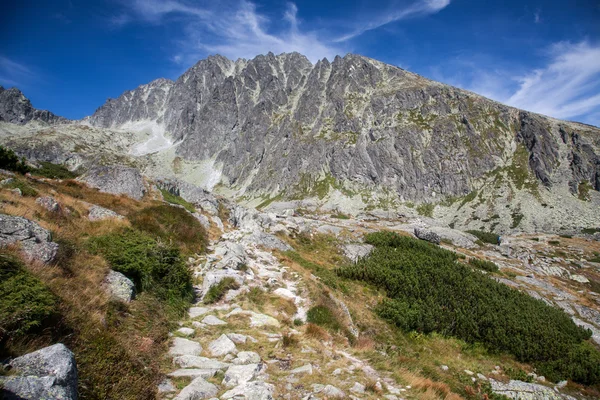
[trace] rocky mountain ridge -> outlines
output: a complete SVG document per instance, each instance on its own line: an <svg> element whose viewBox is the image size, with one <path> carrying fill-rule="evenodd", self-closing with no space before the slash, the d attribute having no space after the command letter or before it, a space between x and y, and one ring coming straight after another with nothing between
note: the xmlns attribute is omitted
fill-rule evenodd
<svg viewBox="0 0 600 400"><path fill-rule="evenodd" d="M64 123L69 123L68 119L58 116L47 110L40 110L33 107L29 99L18 89L14 87L9 89L0 86L0 121L22 125L32 121L39 121L51 124Z"/></svg>

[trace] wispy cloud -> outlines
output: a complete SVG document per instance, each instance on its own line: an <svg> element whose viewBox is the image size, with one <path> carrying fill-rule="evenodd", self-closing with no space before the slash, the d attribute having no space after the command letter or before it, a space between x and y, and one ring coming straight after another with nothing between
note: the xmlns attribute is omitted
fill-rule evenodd
<svg viewBox="0 0 600 400"><path fill-rule="evenodd" d="M397 9L383 14L368 22L361 22L360 27L334 40L336 42L344 42L359 36L368 31L370 31L391 23L409 18L437 13L448 6L450 4L450 0L419 0L414 3L406 7Z"/></svg>
<svg viewBox="0 0 600 400"><path fill-rule="evenodd" d="M485 68L489 63L451 62L452 69L457 72L451 76L446 76L434 70L432 74L434 78L475 92L512 106L562 119L573 119L600 126L600 44L593 44L586 40L578 43L564 42L556 43L543 53L543 66L532 70L515 72L514 67Z"/></svg>
<svg viewBox="0 0 600 400"><path fill-rule="evenodd" d="M32 80L36 78L36 74L32 70L32 69L21 63L19 63L4 56L0 55L0 84L7 86L23 86Z"/></svg>
<svg viewBox="0 0 600 400"><path fill-rule="evenodd" d="M541 14L541 10L540 9L536 9L534 13L534 23L538 24L542 22Z"/></svg>

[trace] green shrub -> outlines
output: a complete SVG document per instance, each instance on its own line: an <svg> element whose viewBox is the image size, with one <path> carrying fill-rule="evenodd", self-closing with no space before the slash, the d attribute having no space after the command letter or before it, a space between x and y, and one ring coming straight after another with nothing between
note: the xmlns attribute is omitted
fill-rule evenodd
<svg viewBox="0 0 600 400"><path fill-rule="evenodd" d="M499 270L498 266L494 263L490 261L477 259L478 258L473 258L469 259L469 264L477 268L490 272L496 272Z"/></svg>
<svg viewBox="0 0 600 400"><path fill-rule="evenodd" d="M0 146L0 169L3 169L11 171L18 172L24 174L30 172L31 168L26 164L25 158L18 159L20 158L15 154L13 150Z"/></svg>
<svg viewBox="0 0 600 400"><path fill-rule="evenodd" d="M231 290L235 290L239 288L239 285L234 278L228 277L221 280L218 284L211 286L203 300L204 304L211 304L216 302L222 299L225 295L227 291Z"/></svg>
<svg viewBox="0 0 600 400"><path fill-rule="evenodd" d="M551 245L556 246L560 245L560 241L556 240L550 240L547 242Z"/></svg>
<svg viewBox="0 0 600 400"><path fill-rule="evenodd" d="M315 324L334 332L342 330L342 326L341 324L331 309L323 305L318 305L311 308L307 313L307 322Z"/></svg>
<svg viewBox="0 0 600 400"><path fill-rule="evenodd" d="M351 218L347 215L341 212L338 212L331 215L331 218L341 219L346 220Z"/></svg>
<svg viewBox="0 0 600 400"><path fill-rule="evenodd" d="M0 254L0 342L10 337L22 335L42 328L45 324L58 314L58 300L41 281L29 273L17 259L5 254Z"/></svg>
<svg viewBox="0 0 600 400"><path fill-rule="evenodd" d="M48 162L40 162L41 167L36 169L31 170L31 174L53 179L72 179L76 178L79 174L69 171L65 166Z"/></svg>
<svg viewBox="0 0 600 400"><path fill-rule="evenodd" d="M166 202L183 206L185 209L192 213L196 211L195 207L190 203L185 200L179 196L172 193L167 190L163 189L160 189L161 192L163 196L163 198Z"/></svg>
<svg viewBox="0 0 600 400"><path fill-rule="evenodd" d="M192 276L181 257L179 250L175 248L158 242L144 233L131 229L92 238L89 241L89 248L93 252L103 255L113 269L122 273L134 281L137 292L148 291L167 301L172 305L183 307L186 303L193 300Z"/></svg>
<svg viewBox="0 0 600 400"><path fill-rule="evenodd" d="M10 183L4 186L5 187L11 189L18 189L20 190L22 195L26 197L36 197L38 196L38 192L30 185L25 181L21 179L17 178L13 178L15 179Z"/></svg>
<svg viewBox="0 0 600 400"><path fill-rule="evenodd" d="M600 228L585 228L580 231L584 234L588 234L592 235L598 232L600 232Z"/></svg>
<svg viewBox="0 0 600 400"><path fill-rule="evenodd" d="M487 243L497 245L498 243L498 235L492 232L486 232L478 230L468 230L467 232L475 236L480 240L485 243Z"/></svg>
<svg viewBox="0 0 600 400"><path fill-rule="evenodd" d="M423 203L419 205L418 205L416 209L419 215L425 216L428 217L433 217L433 212L435 208L435 204L431 203Z"/></svg>
<svg viewBox="0 0 600 400"><path fill-rule="evenodd" d="M207 242L205 229L195 217L183 209L164 204L162 205L145 208L129 217L133 226L138 229L147 233L156 238L171 242L175 245L190 251L198 253L205 251Z"/></svg>
<svg viewBox="0 0 600 400"><path fill-rule="evenodd" d="M292 250L282 253L287 257L297 263L304 268L309 270L316 276L326 285L334 289L339 289L346 294L348 288L341 282L339 278L334 271L330 270L310 261L306 260L298 253ZM302 240L301 236L298 237Z"/></svg>
<svg viewBox="0 0 600 400"><path fill-rule="evenodd" d="M453 253L418 240L387 232L367 234L366 242L376 246L371 255L355 264L340 269L336 272L342 277L364 281L386 291L387 298L378 305L377 314L403 330L427 333L435 332L456 337L471 343L483 343L489 350L512 353L519 361L533 363L536 367L544 368L544 374L555 379L569 378L582 383L600 383L598 371L600 364L594 365L600 354L582 342L591 336L591 332L578 326L562 311L500 283L457 262Z"/></svg>

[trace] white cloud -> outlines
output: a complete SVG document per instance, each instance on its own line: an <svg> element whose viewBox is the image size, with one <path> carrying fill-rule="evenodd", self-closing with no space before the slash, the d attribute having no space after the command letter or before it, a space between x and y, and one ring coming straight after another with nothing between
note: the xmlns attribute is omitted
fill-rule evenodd
<svg viewBox="0 0 600 400"><path fill-rule="evenodd" d="M405 19L424 15L435 14L448 6L451 0L420 0L404 8L402 8L388 12L368 22L361 22L361 26L353 31L336 39L335 42L341 42L349 40L361 35L368 31L373 30L393 22L399 21Z"/></svg>
<svg viewBox="0 0 600 400"><path fill-rule="evenodd" d="M31 81L31 80L36 78L36 74L28 67L24 65L8 58L0 55L0 84L8 86L23 86Z"/></svg>
<svg viewBox="0 0 600 400"><path fill-rule="evenodd" d="M540 9L536 9L534 13L534 23L538 24L542 22L541 15L541 11Z"/></svg>

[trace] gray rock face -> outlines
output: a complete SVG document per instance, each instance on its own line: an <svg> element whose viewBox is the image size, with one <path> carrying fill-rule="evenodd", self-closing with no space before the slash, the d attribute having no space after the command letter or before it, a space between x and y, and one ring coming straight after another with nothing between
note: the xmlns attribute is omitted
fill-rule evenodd
<svg viewBox="0 0 600 400"><path fill-rule="evenodd" d="M92 205L89 210L88 219L91 221L97 221L107 219L122 219L123 217L115 212L106 208L96 205Z"/></svg>
<svg viewBox="0 0 600 400"><path fill-rule="evenodd" d="M123 302L128 303L134 298L135 294L135 285L131 280L121 273L116 271L111 270L104 279L103 283L108 293L114 298Z"/></svg>
<svg viewBox="0 0 600 400"><path fill-rule="evenodd" d="M342 250L347 258L353 262L357 262L360 259L369 255L372 251L374 247L368 244L347 244L342 246Z"/></svg>
<svg viewBox="0 0 600 400"><path fill-rule="evenodd" d="M67 119L56 115L48 111L35 109L28 98L26 98L20 90L16 88L5 89L0 85L0 121L23 125L33 120L45 122L51 124L70 122Z"/></svg>
<svg viewBox="0 0 600 400"><path fill-rule="evenodd" d="M214 397L218 393L218 389L215 385L208 382L202 377L197 377L176 396L174 400L197 400L208 399Z"/></svg>
<svg viewBox="0 0 600 400"><path fill-rule="evenodd" d="M19 244L23 252L31 259L37 260L46 263L50 263L55 258L59 245L51 241L52 240L50 232L40 226L36 223L25 218L0 214L0 247L15 244Z"/></svg>
<svg viewBox="0 0 600 400"><path fill-rule="evenodd" d="M199 62L176 81L158 80L128 92L100 107L90 119L91 124L102 127L119 127L128 122L149 119L163 125L175 141L181 141L177 154L187 160L205 160L213 158L221 165L226 184L267 196L279 193L289 197L315 195L316 188L334 181L347 187L388 188L403 200L437 200L441 196L463 196L477 188L477 182L498 167L510 164L516 149L523 148L527 153L528 167L543 186L568 185L575 192L580 182L588 181L596 190L600 189L600 166L596 127L556 121L531 113L519 111L465 91L425 79L402 69L364 57L350 54L330 61L324 59L313 65L303 56L297 53L274 55L270 53L248 60L232 61L218 55ZM561 150L566 144L569 152Z"/></svg>
<svg viewBox="0 0 600 400"><path fill-rule="evenodd" d="M439 245L441 240L438 234L432 231L426 229L420 228L415 228L414 231L415 236L420 239L423 240Z"/></svg>
<svg viewBox="0 0 600 400"><path fill-rule="evenodd" d="M522 382L523 381L511 380L506 384L490 379L491 386L494 393L506 396L511 399L518 400L574 400L573 397L557 392L550 388L539 384Z"/></svg>
<svg viewBox="0 0 600 400"><path fill-rule="evenodd" d="M274 385L260 381L255 381L253 382L248 382L238 386L224 393L220 399L252 400L273 400Z"/></svg>
<svg viewBox="0 0 600 400"><path fill-rule="evenodd" d="M119 165L114 165L110 166L101 166L93 168L80 178L84 182L93 187L98 189L103 192L114 194L122 194L137 200L141 200L146 190L142 176L137 169Z"/></svg>
<svg viewBox="0 0 600 400"><path fill-rule="evenodd" d="M36 199L36 203L38 204L50 212L58 212L62 209L60 205L54 198L47 196L43 197L41 197Z"/></svg>
<svg viewBox="0 0 600 400"><path fill-rule="evenodd" d="M26 399L50 399L73 400L78 399L77 388L77 368L73 353L62 344L56 344L15 359L10 362L11 367L16 370L17 375L4 378L0 378L0 382L3 386L5 399L9 400Z"/></svg>

